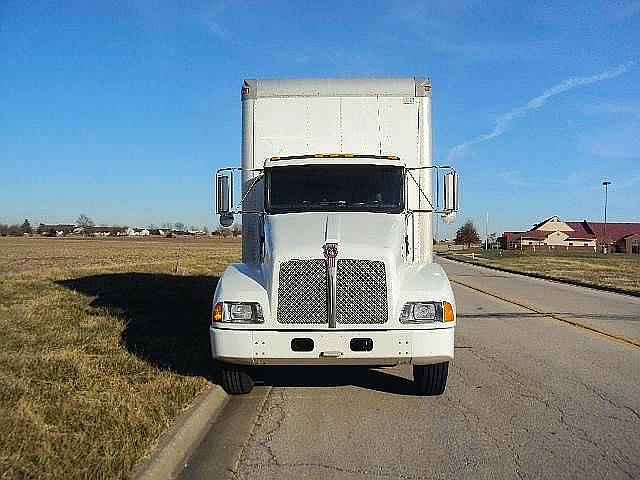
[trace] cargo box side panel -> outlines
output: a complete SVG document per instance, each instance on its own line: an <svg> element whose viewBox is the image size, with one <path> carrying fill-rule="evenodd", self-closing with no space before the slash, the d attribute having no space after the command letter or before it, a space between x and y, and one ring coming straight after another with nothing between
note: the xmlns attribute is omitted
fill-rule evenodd
<svg viewBox="0 0 640 480"><path fill-rule="evenodd" d="M418 107L419 99L412 97L379 97L381 141L381 155L397 155L405 162L408 167L418 167L419 149L418 116Z"/></svg>
<svg viewBox="0 0 640 480"><path fill-rule="evenodd" d="M341 139L342 147L339 153L370 154L381 155L381 144L379 114L379 105L377 97L367 97L363 98L351 97L346 97L341 99Z"/></svg>
<svg viewBox="0 0 640 480"><path fill-rule="evenodd" d="M260 98L255 101L254 112L254 168L262 168L266 159L275 156L297 155L309 153L310 124L308 98Z"/></svg>

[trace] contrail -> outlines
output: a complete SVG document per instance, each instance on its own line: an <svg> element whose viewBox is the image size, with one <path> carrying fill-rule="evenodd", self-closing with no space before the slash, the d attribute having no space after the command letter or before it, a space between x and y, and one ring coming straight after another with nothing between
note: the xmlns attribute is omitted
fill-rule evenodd
<svg viewBox="0 0 640 480"><path fill-rule="evenodd" d="M468 151L471 146L490 140L499 136L508 131L513 121L526 115L532 110L536 110L543 106L549 98L568 91L580 86L586 85L616 77L628 71L635 63L635 61L629 61L615 68L593 75L568 78L546 90L540 95L530 100L525 104L503 114L498 117L492 130L473 139L457 145L450 149L447 156L448 162L451 162L462 156Z"/></svg>

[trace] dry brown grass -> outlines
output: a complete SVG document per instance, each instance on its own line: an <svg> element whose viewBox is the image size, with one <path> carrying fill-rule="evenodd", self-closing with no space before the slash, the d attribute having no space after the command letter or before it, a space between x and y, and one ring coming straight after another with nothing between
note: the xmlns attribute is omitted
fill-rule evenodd
<svg viewBox="0 0 640 480"><path fill-rule="evenodd" d="M480 264L499 267L515 271L542 275L561 280L575 281L596 286L615 288L640 293L640 256L619 254L611 255L579 254L525 254L506 252L501 255L495 253L475 252L473 258L468 254L452 254L444 255Z"/></svg>
<svg viewBox="0 0 640 480"><path fill-rule="evenodd" d="M119 239L72 239L0 238L0 478L120 478L126 475L137 460L149 451L161 433L208 383L210 374L207 325L211 299L218 276L227 264L240 258L240 244L237 240Z"/></svg>

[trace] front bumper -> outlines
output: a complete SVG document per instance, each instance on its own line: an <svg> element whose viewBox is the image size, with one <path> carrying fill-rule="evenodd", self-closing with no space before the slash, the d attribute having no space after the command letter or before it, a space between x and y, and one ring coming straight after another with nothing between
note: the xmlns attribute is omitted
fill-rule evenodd
<svg viewBox="0 0 640 480"><path fill-rule="evenodd" d="M454 327L426 330L401 330L305 331L244 330L223 329L210 327L211 352L214 359L234 364L253 365L304 365L308 364L325 365L364 365L389 366L408 363L418 365L438 363L452 360L454 355ZM367 338L372 340L373 348L369 351L352 351L350 341L355 338ZM293 351L292 340L300 338L312 339L314 346L310 352Z"/></svg>

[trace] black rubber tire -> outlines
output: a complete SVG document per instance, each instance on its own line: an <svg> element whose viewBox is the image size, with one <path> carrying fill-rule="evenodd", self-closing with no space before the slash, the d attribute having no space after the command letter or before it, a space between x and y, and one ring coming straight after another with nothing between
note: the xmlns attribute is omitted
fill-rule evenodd
<svg viewBox="0 0 640 480"><path fill-rule="evenodd" d="M413 368L414 383L417 394L430 396L441 395L445 390L448 373L448 362L447 362L428 365L414 365Z"/></svg>
<svg viewBox="0 0 640 480"><path fill-rule="evenodd" d="M221 383L224 390L229 394L246 394L251 392L254 385L254 381L247 371L244 368L236 366L224 364L220 366L221 374Z"/></svg>

